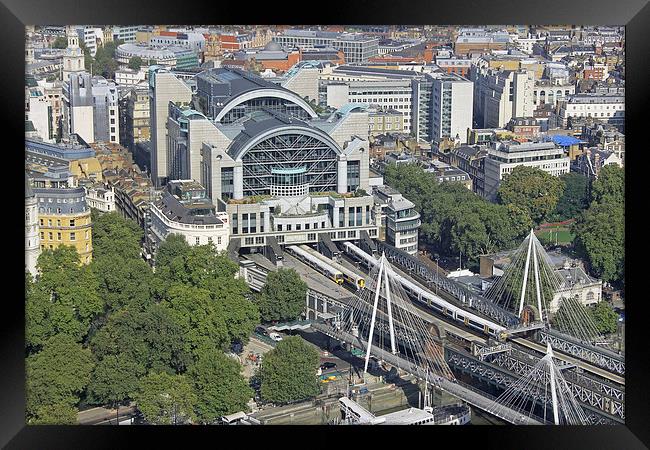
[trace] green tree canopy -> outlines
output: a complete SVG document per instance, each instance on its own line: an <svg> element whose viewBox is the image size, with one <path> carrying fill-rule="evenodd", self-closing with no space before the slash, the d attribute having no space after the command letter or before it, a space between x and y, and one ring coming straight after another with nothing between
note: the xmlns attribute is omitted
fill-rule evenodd
<svg viewBox="0 0 650 450"><path fill-rule="evenodd" d="M44 250L39 257L37 266L41 274L37 282L32 284L26 297L26 341L29 348L36 350L51 336L61 333L71 336L78 342L82 341L87 334L91 323L104 309L103 301L98 293L99 285L97 278L88 266L80 266L79 257L74 247L62 245L53 250Z"/></svg>
<svg viewBox="0 0 650 450"><path fill-rule="evenodd" d="M513 204L525 210L534 222L538 224L543 222L555 209L557 205L564 186L561 180L535 167L521 166L516 166L510 174L505 175L499 187L498 194L499 201L504 205Z"/></svg>
<svg viewBox="0 0 650 450"><path fill-rule="evenodd" d="M145 374L142 365L133 360L126 355L121 354L119 355L108 355L98 362L93 371L90 382L88 386L88 392L90 401L103 405L118 406L131 397L137 388L139 378Z"/></svg>
<svg viewBox="0 0 650 450"><path fill-rule="evenodd" d="M625 196L625 190L624 169L614 164L603 166L600 171L597 179L593 181L591 188L591 198L592 202L601 203L610 202L616 204L624 204Z"/></svg>
<svg viewBox="0 0 650 450"><path fill-rule="evenodd" d="M63 49L67 48L68 43L67 38L66 36L58 36L54 41L52 45L52 48L59 49Z"/></svg>
<svg viewBox="0 0 650 450"><path fill-rule="evenodd" d="M422 223L419 234L421 242L432 246L441 254L449 256L458 256L462 251L464 261L470 260L474 265L478 263L478 255L482 253L490 253L515 246L531 228L532 223L526 211L514 205L495 205L483 199L458 183L439 183L434 174L428 173L415 164L389 164L386 168L385 175L386 183L394 187L415 204L415 210L420 213Z"/></svg>
<svg viewBox="0 0 650 450"><path fill-rule="evenodd" d="M261 317L265 322L274 321L289 321L298 318L304 310L307 286L294 269L279 269L278 271L270 272L267 277L266 283L258 297L257 305L259 309Z"/></svg>
<svg viewBox="0 0 650 450"><path fill-rule="evenodd" d="M173 260L177 257L184 257L189 253L191 248L184 237L184 236L177 234L169 234L166 238L160 245L155 255L156 269L158 270L164 267L170 267Z"/></svg>
<svg viewBox="0 0 650 450"><path fill-rule="evenodd" d="M237 264L229 259L225 252L217 252L213 244L190 246L186 243L180 242L185 238L171 235L160 247L156 256L156 274L169 284L176 282L189 284L194 286L205 287L211 284L215 278L233 277L239 268Z"/></svg>
<svg viewBox="0 0 650 450"><path fill-rule="evenodd" d="M185 375L171 375L165 372L160 373L151 373L140 380L134 399L139 409L148 423L156 425L166 425L192 423L195 419L194 410L198 401L192 385Z"/></svg>
<svg viewBox="0 0 650 450"><path fill-rule="evenodd" d="M253 397L253 391L248 385L241 373L241 365L236 361L227 357L223 352L213 348L201 350L196 363L188 371L189 377L192 381L197 397L196 412L201 423L210 424L218 420L221 416L241 411L248 411L247 403Z"/></svg>
<svg viewBox="0 0 650 450"><path fill-rule="evenodd" d="M554 220L561 221L577 217L580 213L588 207L588 178L582 174L571 172L561 176L560 178L564 183L564 189L560 197L556 208Z"/></svg>
<svg viewBox="0 0 650 450"><path fill-rule="evenodd" d="M230 342L228 331L228 327L225 322L225 318L221 315L216 303L212 298L208 290L188 285L176 284L169 289L167 299L161 304L169 309L171 318L180 326L184 341L184 351L196 357L201 350L207 348L218 349L225 348Z"/></svg>
<svg viewBox="0 0 650 450"><path fill-rule="evenodd" d="M113 311L125 307L130 307L143 309L154 301L153 291L153 272L147 263L139 257L123 258L117 255L112 257L105 256L93 260L90 265L99 282L99 293L109 310Z"/></svg>
<svg viewBox="0 0 650 450"><path fill-rule="evenodd" d="M140 70L141 67L143 62L142 58L138 56L133 56L135 57L130 58L128 63L128 67L131 69L136 70Z"/></svg>
<svg viewBox="0 0 650 450"><path fill-rule="evenodd" d="M143 367L143 371L164 371L172 373L184 371L190 360L185 348L183 329L174 319L170 310L161 305L153 304L142 311L136 310L120 310L110 315L106 324L92 337L91 346L94 355L99 358L104 358L109 355L123 355Z"/></svg>
<svg viewBox="0 0 650 450"><path fill-rule="evenodd" d="M233 278L238 271L238 265L229 259L225 252L217 252L213 245L189 246L183 237L171 235L159 247L156 257L156 276L163 286L163 304L173 309L191 338L187 343L188 351L195 353L205 339L223 349L234 340L245 342L259 320L259 313L256 305L249 300L250 290L244 280ZM199 318L189 322L187 319L195 307Z"/></svg>
<svg viewBox="0 0 650 450"><path fill-rule="evenodd" d="M124 218L116 212L111 212L96 216L93 225L93 258L95 259L107 256L112 258L118 256L127 259L140 257L140 242L143 236L143 232L135 221Z"/></svg>
<svg viewBox="0 0 650 450"><path fill-rule="evenodd" d="M272 350L265 354L259 373L261 384L260 392L263 400L279 404L290 403L312 398L320 392L317 375L320 357L316 349L299 336L292 336L284 339Z"/></svg>
<svg viewBox="0 0 650 450"><path fill-rule="evenodd" d="M616 332L618 316L611 306L606 301L600 301L591 311L594 320L598 329L601 334L607 334Z"/></svg>
<svg viewBox="0 0 650 450"><path fill-rule="evenodd" d="M584 212L574 226L576 237L574 242L577 252L587 260L590 269L593 274L608 282L616 282L624 280L625 246L624 206L620 203L606 202L604 203L593 203L588 210Z"/></svg>
<svg viewBox="0 0 650 450"><path fill-rule="evenodd" d="M28 423L32 425L74 425L78 423L78 411L76 408L65 403L51 404L44 405L38 408L34 416L28 420Z"/></svg>
<svg viewBox="0 0 650 450"><path fill-rule="evenodd" d="M48 339L40 352L26 358L26 408L27 418L30 423L44 423L50 421L60 421L67 424L70 416L69 408L73 408L78 402L81 394L88 384L94 364L93 357L89 349L85 349L70 336L63 334L58 334ZM65 405L66 409L62 409L59 416L53 412L57 406Z"/></svg>
<svg viewBox="0 0 650 450"><path fill-rule="evenodd" d="M124 42L120 40L114 40L116 41L106 43L101 47L98 48L92 62L93 64L93 74L101 75L108 79L113 79L115 71L118 69L119 65L115 57L115 49ZM85 68L89 69L90 65Z"/></svg>

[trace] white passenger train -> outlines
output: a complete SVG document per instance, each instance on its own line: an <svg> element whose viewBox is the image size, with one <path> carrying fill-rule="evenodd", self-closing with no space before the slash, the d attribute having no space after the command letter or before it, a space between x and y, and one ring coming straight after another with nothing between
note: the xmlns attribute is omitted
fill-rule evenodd
<svg viewBox="0 0 650 450"><path fill-rule="evenodd" d="M344 281L348 283L357 289L362 289L365 285L365 278L357 274L353 271L334 261L329 259L324 255L306 245L299 245L301 249L317 258L325 264L330 265L335 269L339 270L343 275Z"/></svg>
<svg viewBox="0 0 650 450"><path fill-rule="evenodd" d="M493 337L502 338L507 329L501 325L466 311L461 308L446 301L432 293L418 286L414 283L396 273L395 278L400 282L405 291L415 297L424 304L442 314L473 329L481 331ZM350 242L344 242L345 253L357 259L375 266L380 262Z"/></svg>
<svg viewBox="0 0 650 450"><path fill-rule="evenodd" d="M318 271L333 281L340 285L344 283L344 276L342 272L334 267L329 263L325 262L298 246L288 246L285 248L306 264Z"/></svg>

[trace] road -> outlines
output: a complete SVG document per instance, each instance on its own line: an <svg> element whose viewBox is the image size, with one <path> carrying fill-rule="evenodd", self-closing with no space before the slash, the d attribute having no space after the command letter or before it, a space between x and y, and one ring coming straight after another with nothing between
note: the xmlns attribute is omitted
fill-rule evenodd
<svg viewBox="0 0 650 450"><path fill-rule="evenodd" d="M78 412L78 423L84 425L93 425L104 424L104 422L111 422L115 424L116 415L118 411L117 409L112 409L100 407L90 409ZM135 411L135 407L132 406L119 407L119 416L120 420L124 420L124 419L132 416Z"/></svg>

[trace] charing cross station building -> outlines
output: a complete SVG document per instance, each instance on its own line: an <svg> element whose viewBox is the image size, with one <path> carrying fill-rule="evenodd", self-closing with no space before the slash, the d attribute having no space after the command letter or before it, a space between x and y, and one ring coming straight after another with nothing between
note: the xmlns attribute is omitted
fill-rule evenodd
<svg viewBox="0 0 650 450"><path fill-rule="evenodd" d="M275 244L288 245L315 243L325 234L334 241L358 240L364 231L373 239L385 234L391 244L412 254L417 252L417 232L421 222L412 202L405 201L396 190L385 190L381 196L373 195L370 184L368 113L362 105L345 104L329 116L318 116L305 98L277 84L238 69L222 68L206 70L187 82L165 68L151 67L149 77L152 132L152 180L158 188L170 183L187 183L192 179L205 189L204 195L213 205L202 210L211 217L184 213L179 210L184 201L177 203L178 214L167 213L159 220L152 219L152 223L169 223L169 232L183 233L186 229L190 245L212 242L222 251L234 241L237 247L258 247ZM219 237L206 236L204 243L195 230L207 224L219 232ZM157 229L155 242L159 243L167 232ZM154 216L161 209L151 208ZM173 223L176 217L182 224Z"/></svg>

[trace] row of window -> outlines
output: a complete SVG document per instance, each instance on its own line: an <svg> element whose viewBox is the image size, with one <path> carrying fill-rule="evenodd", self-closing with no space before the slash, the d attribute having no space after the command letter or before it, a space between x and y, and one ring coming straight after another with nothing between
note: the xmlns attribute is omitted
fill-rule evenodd
<svg viewBox="0 0 650 450"><path fill-rule="evenodd" d="M583 117L585 113L575 113L567 112L566 116L569 117ZM612 117L612 113L608 112L606 113L600 112L600 117ZM592 113L587 113L587 117L592 117L592 114ZM598 113L594 113L593 117L599 117Z"/></svg>
<svg viewBox="0 0 650 450"><path fill-rule="evenodd" d="M62 198L56 198L56 203L77 203L81 202L85 200L85 197L80 197L76 198L73 198L69 199L65 198L61 199ZM40 197L39 200L40 203L55 203L53 198L47 198L47 202L45 198Z"/></svg>
<svg viewBox="0 0 650 450"><path fill-rule="evenodd" d="M278 224L277 227L277 231L294 231L292 225L293 224L286 224L286 228L287 229L283 230L283 224ZM308 230L313 226L312 230L313 229L319 229L318 222L314 222L313 224L307 223L304 224L304 230ZM302 224L298 223L300 224L295 224L295 231L301 231L302 229ZM326 228L326 222L322 220L320 228Z"/></svg>
<svg viewBox="0 0 650 450"><path fill-rule="evenodd" d="M200 238L201 237L195 237L195 245L201 245ZM222 237L221 236L217 236L217 244L215 245L221 245L222 241ZM207 240L208 243L212 244L214 243L212 237L208 237Z"/></svg>
<svg viewBox="0 0 650 450"><path fill-rule="evenodd" d="M65 226L74 227L78 225L84 225L84 221L82 219L82 221L78 223L77 224L76 219L71 219L63 221L61 220L63 219L56 219L56 226L58 227ZM47 220L48 224L48 228L53 226L53 222L52 218ZM45 221L41 217L40 222L40 226L45 226Z"/></svg>
<svg viewBox="0 0 650 450"><path fill-rule="evenodd" d="M567 109L576 110L580 110L582 111L591 109L591 106L587 105L571 105L571 104L567 106ZM599 107L594 106L594 109L603 109L609 110L611 106L607 105L599 105ZM612 105L612 110L622 110L624 109L624 105Z"/></svg>
<svg viewBox="0 0 650 450"><path fill-rule="evenodd" d="M61 232L57 232L56 241L60 241L64 240L64 234L71 241L76 241L77 236L76 232L65 233ZM48 240L53 241L54 239L54 232L48 232ZM41 240L45 240L45 232L40 232L40 236ZM85 239L89 239L89 232L87 229L85 232Z"/></svg>

